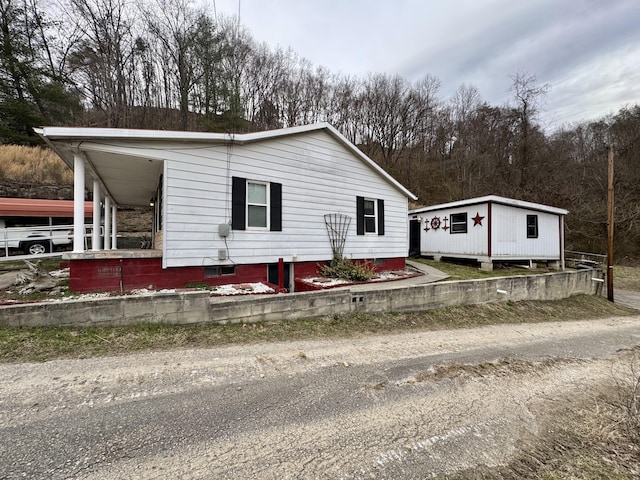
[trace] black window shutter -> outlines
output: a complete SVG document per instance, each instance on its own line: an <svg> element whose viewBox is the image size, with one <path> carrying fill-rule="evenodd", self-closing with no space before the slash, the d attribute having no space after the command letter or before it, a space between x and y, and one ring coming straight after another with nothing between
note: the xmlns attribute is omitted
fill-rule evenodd
<svg viewBox="0 0 640 480"><path fill-rule="evenodd" d="M282 231L282 184L278 183L270 183L270 231Z"/></svg>
<svg viewBox="0 0 640 480"><path fill-rule="evenodd" d="M356 223L357 227L357 235L364 235L365 231L364 222L364 197L357 196L356 209L356 215L357 219Z"/></svg>
<svg viewBox="0 0 640 480"><path fill-rule="evenodd" d="M237 230L246 230L246 179L237 177L232 177L232 229Z"/></svg>
<svg viewBox="0 0 640 480"><path fill-rule="evenodd" d="M378 198L377 202L377 206L378 206L377 210L378 220L378 235L383 235L385 234L384 223L384 200Z"/></svg>

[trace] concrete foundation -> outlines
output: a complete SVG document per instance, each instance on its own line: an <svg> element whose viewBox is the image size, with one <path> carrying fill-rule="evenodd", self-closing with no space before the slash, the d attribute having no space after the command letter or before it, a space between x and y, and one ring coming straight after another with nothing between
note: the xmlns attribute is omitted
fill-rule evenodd
<svg viewBox="0 0 640 480"><path fill-rule="evenodd" d="M592 278L604 278L600 270L578 271L464 281L450 281L394 288L390 282L380 289L355 292L343 289L262 296L222 297L210 297L207 291L162 293L140 296L122 296L84 300L5 306L0 307L0 326L108 326L147 322L156 322L178 324L201 323L245 323L276 320L293 320L312 317L323 317L354 312L419 311L451 306L510 301L535 300L556 300L579 294L596 294L601 284Z"/></svg>

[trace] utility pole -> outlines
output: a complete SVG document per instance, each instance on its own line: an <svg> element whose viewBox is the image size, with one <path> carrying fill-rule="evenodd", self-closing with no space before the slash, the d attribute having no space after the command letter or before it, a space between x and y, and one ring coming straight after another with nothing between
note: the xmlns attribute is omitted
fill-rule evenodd
<svg viewBox="0 0 640 480"><path fill-rule="evenodd" d="M613 146L611 145L609 150L608 161L608 235L607 266L607 297L610 302L614 302L613 273L614 245L614 157Z"/></svg>

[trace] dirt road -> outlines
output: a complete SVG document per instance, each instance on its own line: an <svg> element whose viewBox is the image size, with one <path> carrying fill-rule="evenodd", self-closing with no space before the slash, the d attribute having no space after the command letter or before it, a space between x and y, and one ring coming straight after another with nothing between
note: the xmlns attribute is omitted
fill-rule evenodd
<svg viewBox="0 0 640 480"><path fill-rule="evenodd" d="M135 478L242 479L328 478L335 479L419 479L481 465L491 466L508 461L523 439L537 435L545 409L575 395L588 393L596 384L619 374L624 350L640 344L640 316L604 320L494 326L463 330L415 333L344 340L298 342L154 353L106 358L52 361L40 364L0 364L0 478L105 479Z"/></svg>

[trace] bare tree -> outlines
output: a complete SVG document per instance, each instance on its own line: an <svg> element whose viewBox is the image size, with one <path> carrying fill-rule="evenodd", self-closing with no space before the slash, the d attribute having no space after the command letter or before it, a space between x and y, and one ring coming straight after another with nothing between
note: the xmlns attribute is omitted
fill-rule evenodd
<svg viewBox="0 0 640 480"><path fill-rule="evenodd" d="M75 72L76 80L92 106L103 113L108 127L127 127L129 111L131 106L129 77L132 67L131 62L133 54L134 38L132 31L133 13L129 8L127 0L69 0L73 17L72 21L81 26L84 34L71 54L69 62Z"/></svg>
<svg viewBox="0 0 640 480"><path fill-rule="evenodd" d="M196 68L199 62L198 49L198 39L203 39L203 33L210 34L201 30L210 27L208 22L203 21L203 14L193 9L189 0L156 0L154 8L147 7L143 9L149 31L154 41L161 45L168 61L164 72L166 77L165 85L174 87L178 107L180 114L180 128L186 130L188 126L188 118L191 96L196 84L200 81L203 71Z"/></svg>
<svg viewBox="0 0 640 480"><path fill-rule="evenodd" d="M475 187L483 173L484 168L482 157L478 154L477 147L472 135L472 127L474 123L474 117L478 114L478 110L482 105L479 90L474 86L468 86L463 84L456 91L450 102L448 127L449 131L449 155L456 174L459 195L464 198L473 196L475 192Z"/></svg>
<svg viewBox="0 0 640 480"><path fill-rule="evenodd" d="M519 133L520 137L518 143L517 156L520 172L519 185L520 191L526 191L526 185L530 178L531 166L534 146L533 141L540 129L536 132L536 126L535 122L542 102L546 94L550 88L549 84L539 85L536 84L536 76L520 71L511 76L512 82L511 91L514 93L516 105L514 109L514 113L518 119L519 123Z"/></svg>
<svg viewBox="0 0 640 480"><path fill-rule="evenodd" d="M352 143L357 144L361 142L360 131L358 127L361 123L360 81L356 79L339 75L331 77L329 89L327 93L327 107L326 120L342 132Z"/></svg>
<svg viewBox="0 0 640 480"><path fill-rule="evenodd" d="M256 46L246 68L246 74L243 83L243 95L246 107L245 113L246 117L253 125L258 130L264 129L277 128L282 125L280 107L276 98L278 89L282 82L285 74L282 60L283 52L279 49L273 53L265 43Z"/></svg>
<svg viewBox="0 0 640 480"><path fill-rule="evenodd" d="M222 57L222 67L225 73L226 86L220 104L220 108L222 112L221 119L225 130L230 132L245 131L251 128L246 122L245 114L247 110L245 93L249 79L248 72L254 50L255 43L247 30L241 26L237 18L224 18L218 21L218 26L228 46L228 54Z"/></svg>

